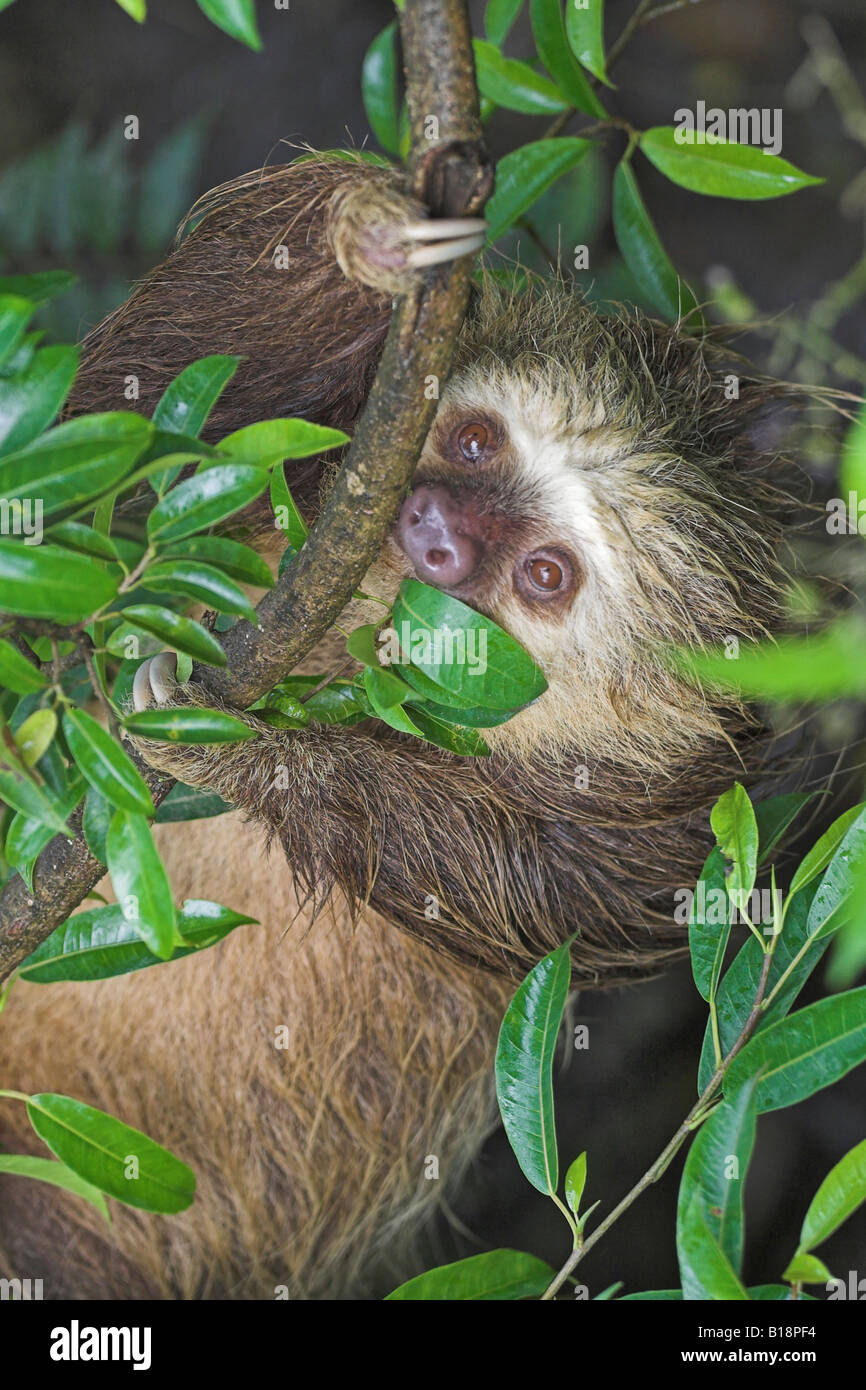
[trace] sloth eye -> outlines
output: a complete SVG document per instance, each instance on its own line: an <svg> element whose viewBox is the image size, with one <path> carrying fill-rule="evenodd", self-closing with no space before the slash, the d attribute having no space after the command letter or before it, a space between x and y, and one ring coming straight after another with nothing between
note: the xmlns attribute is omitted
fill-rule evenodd
<svg viewBox="0 0 866 1390"><path fill-rule="evenodd" d="M544 548L529 553L518 563L514 572L515 589L528 601L543 603L568 596L574 592L580 576L568 554L557 548Z"/></svg>
<svg viewBox="0 0 866 1390"><path fill-rule="evenodd" d="M462 427L457 436L457 443L461 453L468 462L475 462L482 456L488 443L489 432L486 426L479 422L472 422Z"/></svg>
<svg viewBox="0 0 866 1390"><path fill-rule="evenodd" d="M554 560L542 557L535 557L526 560L526 570L533 585L537 588L544 591L554 591L561 588L565 578L562 567Z"/></svg>

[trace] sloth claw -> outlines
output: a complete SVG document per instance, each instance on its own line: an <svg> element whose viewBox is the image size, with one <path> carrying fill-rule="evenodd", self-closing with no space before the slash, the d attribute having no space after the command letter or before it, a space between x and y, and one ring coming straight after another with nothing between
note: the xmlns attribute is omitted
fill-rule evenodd
<svg viewBox="0 0 866 1390"><path fill-rule="evenodd" d="M487 225L483 218L454 218L452 219L423 219L412 222L403 228L403 235L411 240L426 241L437 241L447 237L460 237L487 233Z"/></svg>
<svg viewBox="0 0 866 1390"><path fill-rule="evenodd" d="M417 270L475 253L483 247L487 225L483 219L468 218L464 219L436 219L413 222L403 229L403 235L407 240L431 243L411 248L406 255L406 264L410 269Z"/></svg>
<svg viewBox="0 0 866 1390"><path fill-rule="evenodd" d="M145 711L153 702L160 705L169 703L172 699L174 687L176 683L177 657L173 651L165 651L143 662L136 672L133 683L133 707L135 712Z"/></svg>

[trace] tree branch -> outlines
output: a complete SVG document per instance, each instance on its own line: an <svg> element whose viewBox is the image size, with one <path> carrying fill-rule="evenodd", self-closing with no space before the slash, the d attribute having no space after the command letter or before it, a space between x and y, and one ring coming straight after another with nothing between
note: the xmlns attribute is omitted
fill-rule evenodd
<svg viewBox="0 0 866 1390"><path fill-rule="evenodd" d="M378 553L412 476L437 405L426 390L430 377L445 380L468 299L472 266L465 260L429 272L417 289L397 302L377 376L345 461L325 505L301 552L258 606L258 628L243 620L221 638L229 661L225 673L206 666L194 669L194 677L211 693L244 708L290 672L327 632ZM407 0L400 18L412 136L410 167L414 192L437 216L477 215L492 187L492 168L483 148L466 0ZM73 840L56 836L37 861L32 894L20 876L11 879L0 896L0 983L74 910L105 872L77 832ZM158 806L174 782L150 769L136 757ZM69 823L78 832L79 813Z"/></svg>

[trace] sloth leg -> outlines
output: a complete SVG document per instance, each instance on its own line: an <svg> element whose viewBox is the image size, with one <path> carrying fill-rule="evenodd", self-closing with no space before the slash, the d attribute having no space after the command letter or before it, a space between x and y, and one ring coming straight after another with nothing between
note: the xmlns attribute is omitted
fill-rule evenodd
<svg viewBox="0 0 866 1390"><path fill-rule="evenodd" d="M295 894L282 856L267 856L261 831L236 812L210 821L156 826L155 834L177 897L206 897L259 920L207 951L149 970L98 982L44 986L20 982L10 995L0 1032L0 1074L5 1085L28 1092L60 1091L116 1115L177 1153L196 1173L197 1199L178 1217L154 1216L112 1203L112 1226L80 1198L23 1178L0 1176L0 1277L43 1278L45 1298L275 1298L284 1289L292 1299L380 1296L414 1273L458 1254L452 1242L431 1251L423 1233L435 1206L454 1189L492 1120L492 1053L504 1003L503 984L444 959L368 912L355 924L340 904L314 922ZM21 1105L1 1103L0 1141L11 1152L40 1151Z"/></svg>

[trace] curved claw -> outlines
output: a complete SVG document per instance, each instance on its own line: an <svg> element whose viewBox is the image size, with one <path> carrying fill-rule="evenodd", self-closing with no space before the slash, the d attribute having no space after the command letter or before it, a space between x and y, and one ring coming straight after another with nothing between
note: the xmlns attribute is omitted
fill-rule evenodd
<svg viewBox="0 0 866 1390"><path fill-rule="evenodd" d="M165 704L171 701L176 680L177 664L177 655L172 651L165 651L143 662L136 672L133 683L133 707L136 712L146 710L152 703Z"/></svg>
<svg viewBox="0 0 866 1390"><path fill-rule="evenodd" d="M420 269L471 254L481 249L486 238L482 235L467 236L419 247L408 252L406 259L407 265L413 269Z"/></svg>
<svg viewBox="0 0 866 1390"><path fill-rule="evenodd" d="M402 235L412 241L440 241L446 238L451 238L478 235L485 236L487 229L487 224L483 218L448 218L419 220L410 223L402 229Z"/></svg>

